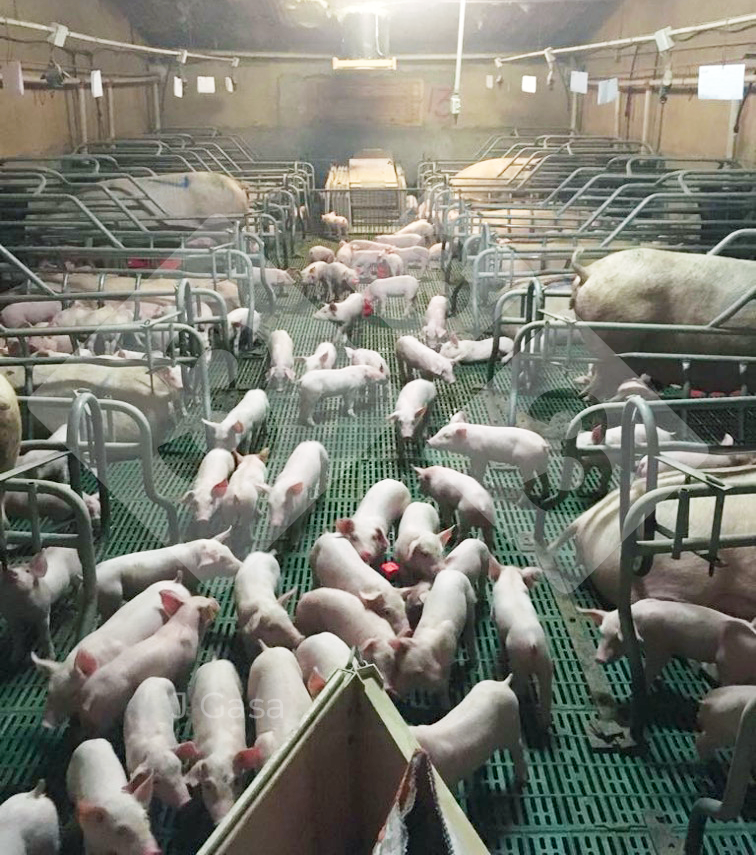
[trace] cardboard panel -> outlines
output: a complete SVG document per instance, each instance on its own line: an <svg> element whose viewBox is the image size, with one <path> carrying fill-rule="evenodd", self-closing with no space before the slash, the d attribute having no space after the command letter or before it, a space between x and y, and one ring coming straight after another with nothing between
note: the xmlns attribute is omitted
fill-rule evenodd
<svg viewBox="0 0 756 855"><path fill-rule="evenodd" d="M422 126L425 100L423 79L403 76L377 76L371 73L357 73L313 78L307 81L307 95L302 106L306 122L326 121L330 124L355 126L384 127L388 126L417 127Z"/></svg>

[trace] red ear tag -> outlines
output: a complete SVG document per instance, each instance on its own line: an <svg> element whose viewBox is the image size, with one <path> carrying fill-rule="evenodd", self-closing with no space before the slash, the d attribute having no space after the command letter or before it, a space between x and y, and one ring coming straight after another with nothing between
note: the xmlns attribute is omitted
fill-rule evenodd
<svg viewBox="0 0 756 855"><path fill-rule="evenodd" d="M399 564L392 561L388 561L380 565L380 569L386 577L391 578L399 572L400 568Z"/></svg>
<svg viewBox="0 0 756 855"><path fill-rule="evenodd" d="M370 302L366 300L363 305L363 317L368 317L373 314L373 310L372 306Z"/></svg>

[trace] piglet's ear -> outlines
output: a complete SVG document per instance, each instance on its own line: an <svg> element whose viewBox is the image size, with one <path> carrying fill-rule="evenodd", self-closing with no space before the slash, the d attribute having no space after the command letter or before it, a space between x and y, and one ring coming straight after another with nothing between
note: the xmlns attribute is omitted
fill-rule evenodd
<svg viewBox="0 0 756 855"><path fill-rule="evenodd" d="M350 519L338 519L335 524L336 530L341 534L346 536L354 532L354 522Z"/></svg>
<svg viewBox="0 0 756 855"><path fill-rule="evenodd" d="M202 754L196 745L192 740L178 745L174 748L174 753L180 760L192 762L202 758Z"/></svg>
<svg viewBox="0 0 756 855"><path fill-rule="evenodd" d="M94 674L98 667L97 661L93 655L84 649L80 648L77 652L74 662L74 667L84 678L88 678Z"/></svg>
<svg viewBox="0 0 756 855"><path fill-rule="evenodd" d="M165 589L158 592L161 599L162 608L166 615L169 618L175 614L183 604L183 602L173 590Z"/></svg>
<svg viewBox="0 0 756 855"><path fill-rule="evenodd" d="M297 592L298 588L297 585L291 589L283 594L278 598L278 603L283 606L285 606Z"/></svg>
<svg viewBox="0 0 756 855"><path fill-rule="evenodd" d="M76 815L77 819L80 823L95 824L101 824L105 822L107 818L107 811L103 808L90 802L82 800L78 802L76 806Z"/></svg>
<svg viewBox="0 0 756 855"><path fill-rule="evenodd" d="M295 496L300 496L304 489L304 485L303 482L298 482L291 485L288 489L288 493Z"/></svg>
<svg viewBox="0 0 756 855"><path fill-rule="evenodd" d="M33 558L28 566L28 569L32 576L36 578L41 578L45 576L48 568L47 560L44 551L39 553Z"/></svg>
<svg viewBox="0 0 756 855"><path fill-rule="evenodd" d="M211 490L211 494L213 498L220 498L224 496L228 489L229 483L227 479L226 479L214 485Z"/></svg>
<svg viewBox="0 0 756 855"><path fill-rule="evenodd" d="M244 424L240 421L236 421L232 427L232 431L235 433L240 434L244 433Z"/></svg>
<svg viewBox="0 0 756 855"><path fill-rule="evenodd" d="M137 772L132 778L123 788L123 792L132 794L144 807L148 806L152 798L154 777L153 770Z"/></svg>
<svg viewBox="0 0 756 855"><path fill-rule="evenodd" d="M441 542L444 546L448 543L452 536L456 527L452 525L452 527L441 532L439 535Z"/></svg>
<svg viewBox="0 0 756 855"><path fill-rule="evenodd" d="M313 699L316 698L326 685L326 681L316 667L312 671L307 682L307 688L310 695Z"/></svg>
<svg viewBox="0 0 756 855"><path fill-rule="evenodd" d="M456 436L461 439L465 439L467 435L468 429L467 431L467 427L458 427L456 430Z"/></svg>
<svg viewBox="0 0 756 855"><path fill-rule="evenodd" d="M234 756L233 763L233 768L234 772L237 776L243 773L262 766L262 756L259 748L252 747L241 750Z"/></svg>
<svg viewBox="0 0 756 855"><path fill-rule="evenodd" d="M577 611L594 622L596 625L600 626L608 613L607 611L596 609L589 609L577 608Z"/></svg>

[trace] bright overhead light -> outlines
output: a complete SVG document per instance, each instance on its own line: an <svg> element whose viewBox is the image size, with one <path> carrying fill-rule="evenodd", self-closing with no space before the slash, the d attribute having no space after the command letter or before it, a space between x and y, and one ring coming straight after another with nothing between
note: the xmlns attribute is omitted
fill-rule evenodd
<svg viewBox="0 0 756 855"><path fill-rule="evenodd" d="M374 59L340 59L333 56L332 63L333 70L397 70L397 57Z"/></svg>

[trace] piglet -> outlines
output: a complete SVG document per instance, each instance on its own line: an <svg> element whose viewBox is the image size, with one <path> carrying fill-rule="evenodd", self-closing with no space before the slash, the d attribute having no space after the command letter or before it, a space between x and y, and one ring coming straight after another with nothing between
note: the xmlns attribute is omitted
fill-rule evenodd
<svg viewBox="0 0 756 855"><path fill-rule="evenodd" d="M223 526L231 529L230 549L237 554L244 554L249 548L252 538L252 532L255 528L260 515L258 508L260 494L264 491L267 475L266 463L270 452L266 448L256 454L239 457L236 469L229 480L225 490L221 487L221 495L219 511Z"/></svg>
<svg viewBox="0 0 756 855"><path fill-rule="evenodd" d="M258 651L260 641L269 646L284 646L294 650L304 638L294 626L285 608L286 604L296 592L296 587L277 597L276 592L280 579L280 565L272 553L254 552L245 559L234 581L234 589L239 633L250 656Z"/></svg>
<svg viewBox="0 0 756 855"><path fill-rule="evenodd" d="M126 604L96 630L83 638L71 651L65 661L60 663L31 654L34 665L49 680L47 700L42 723L44 727L56 727L77 709L84 684L97 668L113 660L125 649L153 635L163 624L167 618L162 606L161 592L169 591L178 601L187 601L191 595L184 586L176 582L157 582Z"/></svg>
<svg viewBox="0 0 756 855"><path fill-rule="evenodd" d="M755 459L753 454L739 453L732 452L728 454L709 453L707 449L701 452L691 451L665 451L663 456L692 468L704 470L737 466L752 464ZM648 470L648 457L644 456L637 465L636 474L640 477L645 478ZM720 444L724 448L734 446L734 438L726 433ZM662 461L658 461L658 473L673 469L671 465Z"/></svg>
<svg viewBox="0 0 756 855"><path fill-rule="evenodd" d="M448 313L448 302L447 298L441 295L435 295L430 299L425 315L425 324L422 328L422 334L427 345L437 351L448 334L446 327L446 320Z"/></svg>
<svg viewBox="0 0 756 855"><path fill-rule="evenodd" d="M717 688L709 692L700 703L697 722L701 732L696 736L696 746L699 756L704 760L709 759L717 749L733 747L737 738L743 713L746 707L756 700L756 686L744 685L733 685Z"/></svg>
<svg viewBox="0 0 756 855"><path fill-rule="evenodd" d="M48 463L42 463L36 468L30 471L26 477L55 481L63 483L67 483L69 479L69 471L67 457L62 457ZM26 465L48 458L55 451L51 448L31 449L20 455L17 462L17 466ZM52 433L46 442L53 443L61 443L65 445L67 434L67 424L63 424Z"/></svg>
<svg viewBox="0 0 756 855"><path fill-rule="evenodd" d="M360 598L366 607L374 611L387 620L397 634L403 632L409 628L401 593L383 577L362 560L349 540L336 534L326 533L316 541L310 553L309 562L315 576L321 585L347 591Z"/></svg>
<svg viewBox="0 0 756 855"><path fill-rule="evenodd" d="M21 300L5 306L0 313L0 320L4 326L13 329L19 329L51 321L55 316L63 310L62 302L54 301L25 301Z"/></svg>
<svg viewBox="0 0 756 855"><path fill-rule="evenodd" d="M166 614L170 615L169 620L150 637L126 649L102 668L96 662L89 665L90 675L81 690L80 717L85 729L91 733L106 733L119 720L132 696L142 681L151 676L163 676L175 683L185 678L195 661L200 641L208 625L213 621L219 610L218 602L211 598L194 596L182 604L172 593L162 590L160 594Z"/></svg>
<svg viewBox="0 0 756 855"><path fill-rule="evenodd" d="M359 599L349 592L331 588L320 588L303 595L296 608L295 622L300 630L308 636L324 632L331 632L343 640L348 646L357 648L365 660L374 663L385 679L389 679L393 671L395 654L391 644L397 637L388 622L373 611L367 609Z"/></svg>
<svg viewBox="0 0 756 855"><path fill-rule="evenodd" d="M270 512L270 520L269 539L273 542L286 532L293 525L298 522L295 538L300 534L304 521L304 515L327 488L330 462L328 454L323 445L315 441L305 441L296 447L272 487L261 487L268 495L268 504Z"/></svg>
<svg viewBox="0 0 756 855"><path fill-rule="evenodd" d="M335 212L329 212L320 216L325 224L330 227L337 236L346 238L349 230L349 222L347 218L343 216L335 214Z"/></svg>
<svg viewBox="0 0 756 855"><path fill-rule="evenodd" d="M325 273L325 278L328 288L328 299L331 300L339 299L345 295L350 295L358 288L360 281L360 277L358 271L338 261L329 264Z"/></svg>
<svg viewBox="0 0 756 855"><path fill-rule="evenodd" d="M422 379L417 379L409 382L402 389L398 397L393 412L386 418L398 424L402 439L410 439L414 437L421 422L427 414L429 406L436 398L436 390L434 384L430 381Z"/></svg>
<svg viewBox="0 0 756 855"><path fill-rule="evenodd" d="M540 435L530 430L514 427L482 425L455 422L445 426L427 441L430 447L464 455L470 458L470 476L481 482L489 462L497 462L517 466L526 484L533 482L539 476L545 479L549 456L549 443Z"/></svg>
<svg viewBox="0 0 756 855"><path fill-rule="evenodd" d="M405 270L414 267L420 267L420 276L424 275L429 263L429 251L426 247L418 246L404 248L392 247L387 254L389 259L393 256L402 260ZM399 275L395 273L391 275Z"/></svg>
<svg viewBox="0 0 756 855"><path fill-rule="evenodd" d="M513 566L502 566L497 563L491 563L488 576L495 582L492 595L492 614L502 647L506 652L510 668L518 691L524 690L531 675L535 676L539 684L541 721L546 728L550 725L551 717L553 665L549 652L545 634L528 593L528 588L533 586L541 575L538 569L523 570Z"/></svg>
<svg viewBox="0 0 756 855"><path fill-rule="evenodd" d="M512 758L517 782L523 785L527 779L527 766L521 737L518 699L510 687L511 676L502 682L487 680L477 683L458 705L435 724L409 727L420 746L426 751L439 774L450 788L468 777L488 760L497 749L508 750Z"/></svg>
<svg viewBox="0 0 756 855"><path fill-rule="evenodd" d="M303 678L310 694L314 699L320 693L334 672L346 668L351 658L351 650L345 642L335 634L326 631L316 634L304 639L296 648L295 655L302 671Z"/></svg>
<svg viewBox="0 0 756 855"><path fill-rule="evenodd" d="M409 491L405 485L393 479L386 479L375 484L369 489L352 517L339 519L336 523L336 531L350 541L363 561L372 564L383 558L388 547L388 533L393 523L401 517L411 500Z"/></svg>
<svg viewBox="0 0 756 855"><path fill-rule="evenodd" d="M28 492L10 491L4 494L5 509L8 516L24 519L32 519L34 515L34 507L38 510L39 515L60 522L68 521L74 518L74 511L69 503L55 495L44 493L37 494L35 503ZM101 504L98 494L88 494L84 493L81 497L92 525L95 530L99 528L101 517Z"/></svg>
<svg viewBox="0 0 756 855"><path fill-rule="evenodd" d="M399 338L395 345L397 358L406 368L415 369L424 375L441 379L449 383L455 383L453 362L437 353L433 350L420 342L416 337L407 335Z"/></svg>
<svg viewBox="0 0 756 855"><path fill-rule="evenodd" d="M480 594L484 593L486 577L496 562L487 545L476 538L467 538L459 543L446 557L443 564L445 569L454 569L464 574Z"/></svg>
<svg viewBox="0 0 756 855"><path fill-rule="evenodd" d="M320 261L327 263L330 263L334 261L334 252L330 248L319 245L315 245L310 248L308 252L308 263Z"/></svg>
<svg viewBox="0 0 756 855"><path fill-rule="evenodd" d="M12 567L0 571L0 612L7 622L13 644L11 659L14 664L20 662L24 655L26 627L32 626L44 656L55 656L50 630L50 608L73 588L81 583L82 569L77 549L48 546L30 560L29 564Z"/></svg>
<svg viewBox="0 0 756 855"><path fill-rule="evenodd" d="M386 234L384 235L379 235L375 237L375 242L388 245L399 248L406 248L423 244L423 239L420 235L408 234Z"/></svg>
<svg viewBox="0 0 756 855"><path fill-rule="evenodd" d="M341 337L345 339L350 335L357 321L362 317L364 308L364 299L361 293L353 293L341 302L331 302L326 304L313 315L315 319L333 322L339 326Z"/></svg>
<svg viewBox="0 0 756 855"><path fill-rule="evenodd" d="M440 693L446 706L450 706L449 693L449 681L451 668L456 656L458 641L463 634L467 651L471 661L476 659L474 627L476 597L468 579L456 570L442 570L437 575L425 602L422 616L412 636L397 638L390 644L396 651L396 666L389 686L402 698L412 690L423 689L433 693Z"/></svg>
<svg viewBox="0 0 756 855"><path fill-rule="evenodd" d="M352 267L352 262L353 250L350 244L342 240L336 253L335 254L335 260L347 266Z"/></svg>
<svg viewBox="0 0 756 855"><path fill-rule="evenodd" d="M82 743L74 750L67 769L66 782L69 797L75 806L75 814L83 833L86 852L113 855L161 855L161 851L152 834L146 809L152 798L153 778L151 774L127 781L126 775L110 743L104 739L92 739Z"/></svg>
<svg viewBox="0 0 756 855"><path fill-rule="evenodd" d="M305 373L315 370L322 369L332 369L336 362L337 356L336 347L330 342L322 342L316 349L312 356L306 357L296 357L304 363L304 369Z"/></svg>
<svg viewBox="0 0 756 855"><path fill-rule="evenodd" d="M441 345L440 351L441 355L462 364L471 364L489 361L493 350L493 338L478 340L469 340L459 339L456 335L451 334L448 341ZM499 342L499 352L502 362L508 361L513 351L514 345L513 339L500 335Z"/></svg>
<svg viewBox="0 0 756 855"><path fill-rule="evenodd" d="M294 371L293 341L286 330L279 329L272 332L269 339L270 365L266 378L268 383L274 383L277 391L282 391L286 379L292 382L296 379Z"/></svg>
<svg viewBox="0 0 756 855"><path fill-rule="evenodd" d="M328 286L328 274L329 264L323 261L317 261L304 268L301 272L301 281L305 296L310 297L322 296L326 294L326 290Z"/></svg>
<svg viewBox="0 0 756 855"><path fill-rule="evenodd" d="M222 495L229 478L236 468L236 461L231 451L221 448L214 448L204 456L191 489L184 494L180 501L189 508L193 522L199 525L201 531L209 533L210 528L216 520L214 518L218 509Z"/></svg>
<svg viewBox="0 0 756 855"><path fill-rule="evenodd" d="M174 733L174 722L181 717L180 703L174 686L170 680L160 677L149 677L140 684L128 704L124 714L124 739L127 769L131 779L143 779L151 775L153 782L153 795L166 805L179 809L189 802L191 797L182 775L182 760L197 759L197 749L192 741L179 745Z"/></svg>
<svg viewBox="0 0 756 855"><path fill-rule="evenodd" d="M493 537L495 517L493 499L488 491L475 479L467 475L443 466L432 466L427 468L413 467L418 477L420 489L423 494L430 496L439 504L442 519L447 526L453 525L455 513L459 519L459 534L461 538L467 537L473 527L481 528L485 542L489 549L493 549Z"/></svg>
<svg viewBox="0 0 756 855"><path fill-rule="evenodd" d="M300 379L300 423L315 427L314 412L319 401L324 398L335 397L343 397L343 408L347 416L355 417L354 408L358 394L371 384L383 382L387 379L378 369L364 365L357 365L337 369L313 370Z"/></svg>
<svg viewBox="0 0 756 855"><path fill-rule="evenodd" d="M442 256L443 244L439 242L432 245L428 251L429 255L428 259L429 265L433 266L436 265L440 267L442 262Z"/></svg>
<svg viewBox="0 0 756 855"><path fill-rule="evenodd" d="M375 350L361 348L353 349L349 347L345 347L345 352L348 360L351 365L369 365L379 370L386 378L390 377L389 368L384 358Z"/></svg>
<svg viewBox="0 0 756 855"><path fill-rule="evenodd" d="M756 661L753 656L756 651L756 632L749 623L704 606L681 602L646 598L634 603L631 608L636 634L643 646L646 682L650 686L670 659L677 656L717 665L722 682L756 683ZM601 637L595 660L603 665L626 655L626 646L617 609L611 612L595 609L578 609L598 626Z"/></svg>
<svg viewBox="0 0 756 855"><path fill-rule="evenodd" d="M442 566L444 548L453 534L453 527L439 533L439 515L433 506L424 502L413 502L406 509L400 521L394 551L394 558L400 565L404 573L412 578L433 579Z"/></svg>
<svg viewBox="0 0 756 855"><path fill-rule="evenodd" d="M189 786L200 788L202 799L214 823L218 824L229 811L240 794L244 774L254 768L259 754L253 749L247 748L244 705L240 678L233 664L229 660L220 659L207 662L199 668L194 676L189 695L193 731L200 758L184 777Z"/></svg>
<svg viewBox="0 0 756 855"><path fill-rule="evenodd" d="M425 239L431 239L434 234L434 226L426 219L418 219L400 228L396 234L400 235L405 234L411 234L418 235Z"/></svg>
<svg viewBox="0 0 756 855"><path fill-rule="evenodd" d="M268 415L270 407L267 395L263 390L256 389L248 391L240 402L234 407L222 421L218 423L202 419L202 423L206 426L209 440L212 448L234 451L239 445L243 438L263 425Z"/></svg>
<svg viewBox="0 0 756 855"><path fill-rule="evenodd" d="M218 576L233 577L241 566L241 562L234 556L223 542L230 533L225 532L214 539L200 539L163 548L119 556L99 563L96 568L99 612L105 617L113 615L124 603L160 580L169 581L182 574L189 587L195 587L198 581L207 581Z"/></svg>
<svg viewBox="0 0 756 855"><path fill-rule="evenodd" d="M0 851L5 855L57 855L60 845L60 837L57 811L52 800L45 795L45 783L42 779L32 791L13 795L0 805Z"/></svg>
<svg viewBox="0 0 756 855"><path fill-rule="evenodd" d="M392 297L400 297L404 300L405 306L404 317L408 317L415 307L415 300L419 286L419 282L416 277L409 275L402 275L375 280L367 286L363 294L365 301L371 304L377 313L382 313L386 299Z"/></svg>
<svg viewBox="0 0 756 855"><path fill-rule="evenodd" d="M226 318L229 337L235 351L240 347L250 347L255 343L260 329L262 318L258 311L253 311L252 321L250 324L248 308L240 307L229 311Z"/></svg>
<svg viewBox="0 0 756 855"><path fill-rule="evenodd" d="M301 669L293 653L284 647L275 647L264 650L255 660L250 668L247 687L247 695L256 732L254 765L257 769L263 766L270 758L292 735L308 712L312 704L311 698L304 684Z"/></svg>
<svg viewBox="0 0 756 855"><path fill-rule="evenodd" d="M378 254L377 263L377 268L378 276L387 278L401 276L405 274L405 265L403 259L395 252L382 252Z"/></svg>

